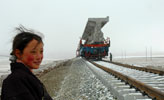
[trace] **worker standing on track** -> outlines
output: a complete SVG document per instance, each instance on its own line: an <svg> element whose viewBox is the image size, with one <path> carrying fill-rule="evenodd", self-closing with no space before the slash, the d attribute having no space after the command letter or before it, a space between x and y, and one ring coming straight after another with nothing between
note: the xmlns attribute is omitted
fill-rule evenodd
<svg viewBox="0 0 164 100"><path fill-rule="evenodd" d="M110 53L110 60L112 63L112 53Z"/></svg>

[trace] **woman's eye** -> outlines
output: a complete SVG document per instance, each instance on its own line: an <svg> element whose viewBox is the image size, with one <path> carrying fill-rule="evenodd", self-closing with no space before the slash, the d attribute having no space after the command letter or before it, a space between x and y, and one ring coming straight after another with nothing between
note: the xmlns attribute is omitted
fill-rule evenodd
<svg viewBox="0 0 164 100"><path fill-rule="evenodd" d="M40 51L40 53L43 53L43 51Z"/></svg>

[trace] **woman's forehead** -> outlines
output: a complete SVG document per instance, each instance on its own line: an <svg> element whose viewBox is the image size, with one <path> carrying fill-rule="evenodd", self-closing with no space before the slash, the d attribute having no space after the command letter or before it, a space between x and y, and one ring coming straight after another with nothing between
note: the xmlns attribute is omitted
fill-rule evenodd
<svg viewBox="0 0 164 100"><path fill-rule="evenodd" d="M38 42L38 41L34 39L28 43L27 47L30 48L34 49L39 48L43 48L43 43L42 42Z"/></svg>

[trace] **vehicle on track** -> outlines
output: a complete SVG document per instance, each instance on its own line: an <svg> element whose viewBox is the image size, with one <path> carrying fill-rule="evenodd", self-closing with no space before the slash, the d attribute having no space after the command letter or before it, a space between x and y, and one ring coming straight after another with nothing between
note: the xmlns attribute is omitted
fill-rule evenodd
<svg viewBox="0 0 164 100"><path fill-rule="evenodd" d="M103 36L103 31L102 33L101 28L109 21L109 17L108 16L105 18L89 18L83 34L81 39L80 40L79 45L77 51L77 56L79 56L83 57L87 59L91 59L100 60L106 56L108 56L109 49L110 45L110 38L108 38L105 40Z"/></svg>

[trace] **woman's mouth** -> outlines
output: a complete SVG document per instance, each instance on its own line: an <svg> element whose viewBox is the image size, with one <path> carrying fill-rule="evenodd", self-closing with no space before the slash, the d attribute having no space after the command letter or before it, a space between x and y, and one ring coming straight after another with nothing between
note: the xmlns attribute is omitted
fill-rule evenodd
<svg viewBox="0 0 164 100"><path fill-rule="evenodd" d="M39 65L41 64L41 61L37 61L39 62L34 62L34 64Z"/></svg>

